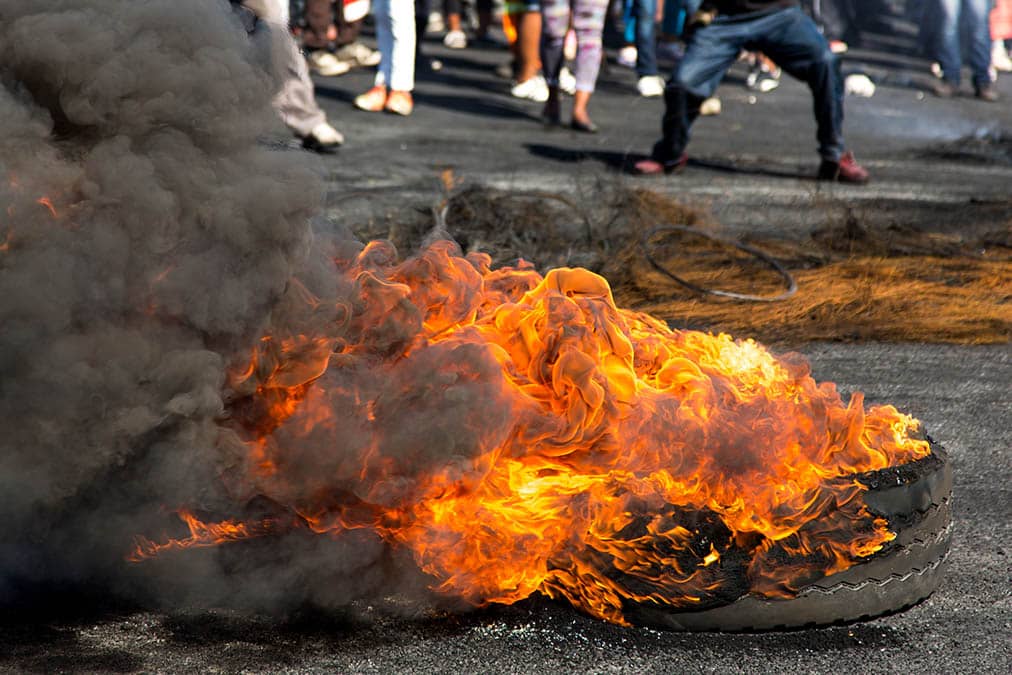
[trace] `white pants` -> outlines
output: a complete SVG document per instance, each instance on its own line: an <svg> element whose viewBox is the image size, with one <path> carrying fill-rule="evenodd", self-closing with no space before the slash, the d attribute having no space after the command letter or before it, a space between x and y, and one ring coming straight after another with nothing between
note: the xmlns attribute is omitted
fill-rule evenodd
<svg viewBox="0 0 1012 675"><path fill-rule="evenodd" d="M244 0L243 4L257 14L268 26L275 38L282 41L280 57L284 59L283 69L284 73L283 82L280 90L272 103L283 121L297 136L304 137L309 135L316 126L326 121L326 115L316 102L314 87L306 63L288 29L289 15L289 4L287 0Z"/></svg>
<svg viewBox="0 0 1012 675"><path fill-rule="evenodd" d="M414 78L416 40L415 29L415 9L414 0L373 0L372 5L375 22L376 35L381 58L375 79L375 84L388 86L391 90L406 91L414 90Z"/></svg>

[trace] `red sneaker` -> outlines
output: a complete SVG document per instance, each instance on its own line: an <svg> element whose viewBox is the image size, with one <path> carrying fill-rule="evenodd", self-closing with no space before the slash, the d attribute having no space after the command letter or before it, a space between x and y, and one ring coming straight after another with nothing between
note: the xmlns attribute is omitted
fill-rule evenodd
<svg viewBox="0 0 1012 675"><path fill-rule="evenodd" d="M868 171L858 164L851 151L847 151L840 158L838 162L823 159L818 172L818 180L855 184L867 184L870 177Z"/></svg>
<svg viewBox="0 0 1012 675"><path fill-rule="evenodd" d="M635 163L633 169L633 173L637 175L650 176L665 174L679 173L686 167L689 158L685 152L673 162L662 163L652 159L641 160Z"/></svg>

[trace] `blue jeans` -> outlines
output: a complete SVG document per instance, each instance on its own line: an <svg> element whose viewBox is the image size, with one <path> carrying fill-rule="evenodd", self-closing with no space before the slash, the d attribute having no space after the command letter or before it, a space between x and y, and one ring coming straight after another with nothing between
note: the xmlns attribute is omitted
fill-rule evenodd
<svg viewBox="0 0 1012 675"><path fill-rule="evenodd" d="M797 7L751 14L719 17L710 24L695 29L690 35L684 58L677 67L665 90L665 111L662 121L662 139L655 144L652 158L663 163L673 163L682 155L688 143L690 127L698 115L701 102L711 96L742 49L762 52L789 74L807 83L813 94L819 155L825 160L838 161L844 150L842 133L843 113L843 86L838 58L830 50L827 43L812 20Z"/></svg>
<svg viewBox="0 0 1012 675"><path fill-rule="evenodd" d="M989 25L989 14L991 7L991 0L937 0L937 16L940 23L937 34L936 56L941 66L945 80L955 85L960 83L961 57L960 32L961 22L965 22L969 41L968 50L968 59L975 87L979 88L990 85L988 70L991 59L991 43Z"/></svg>
<svg viewBox="0 0 1012 675"><path fill-rule="evenodd" d="M637 50L636 72L639 77L658 75L658 70L656 54L656 31L655 20L658 0L626 0L626 9L625 16L627 23L625 40L634 42ZM628 21L634 26L634 34L630 37Z"/></svg>

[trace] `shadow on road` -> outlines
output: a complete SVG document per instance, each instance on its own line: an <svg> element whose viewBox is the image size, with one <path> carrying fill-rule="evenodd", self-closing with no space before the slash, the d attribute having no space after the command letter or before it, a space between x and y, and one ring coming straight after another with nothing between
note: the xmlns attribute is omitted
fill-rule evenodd
<svg viewBox="0 0 1012 675"><path fill-rule="evenodd" d="M581 163L585 161L596 161L617 172L634 175L633 168L636 162L650 157L646 154L569 148L545 144L532 143L524 145L533 156L564 163ZM729 174L759 176L796 180L815 180L814 170L806 168L790 169L761 164L754 161L748 163L736 162L732 160L722 160L689 158L689 166Z"/></svg>

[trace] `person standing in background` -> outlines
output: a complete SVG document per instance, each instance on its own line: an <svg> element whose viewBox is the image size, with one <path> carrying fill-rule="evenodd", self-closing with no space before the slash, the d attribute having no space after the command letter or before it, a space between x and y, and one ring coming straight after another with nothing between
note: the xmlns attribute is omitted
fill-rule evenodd
<svg viewBox="0 0 1012 675"><path fill-rule="evenodd" d="M381 57L373 87L354 99L354 105L359 109L371 112L385 111L405 116L410 115L413 110L412 93L414 86L416 43L415 0L373 0L373 9L377 40Z"/></svg>
<svg viewBox="0 0 1012 675"><path fill-rule="evenodd" d="M662 119L662 138L654 145L651 158L636 162L635 173L642 175L659 175L680 171L688 162L686 152L691 127L700 112L701 103L711 96L742 50L762 52L788 73L806 83L812 92L817 126L818 151L821 158L817 179L862 184L869 180L868 172L857 163L852 153L845 150L842 131L843 119L843 86L838 56L832 53L827 42L811 18L805 14L797 3L786 0L705 0L694 16L687 38L686 53L664 91L665 109Z"/></svg>
<svg viewBox="0 0 1012 675"><path fill-rule="evenodd" d="M998 95L992 84L989 72L991 60L991 40L989 22L990 0L935 0L935 12L926 12L926 16L933 16L938 22L937 31L932 33L935 38L934 51L941 68L942 80L933 86L934 95L943 98L951 98L957 94L961 83L962 49L960 38L961 26L965 26L969 43L966 47L972 76L975 96L980 100L991 102L998 101Z"/></svg>
<svg viewBox="0 0 1012 675"><path fill-rule="evenodd" d="M543 25L540 0L505 0L505 10L503 25L513 56L513 82L509 93L514 97L544 103L548 98L549 94L544 77L540 74L542 63L539 54L539 48Z"/></svg>
<svg viewBox="0 0 1012 675"><path fill-rule="evenodd" d="M548 97L543 113L546 123L556 125L560 124L560 91L559 79L564 63L564 46L566 34L571 24L578 40L574 72L576 81L570 127L574 130L589 133L596 133L598 128L591 119L587 110L589 101L594 90L602 59L602 36L608 0L541 0L543 22L541 44L541 59L548 89Z"/></svg>
<svg viewBox="0 0 1012 675"><path fill-rule="evenodd" d="M320 153L334 153L344 141L343 135L329 124L325 114L316 102L314 86L309 74L307 65L289 29L289 0L240 0L232 5L242 5L267 24L284 42L284 53L286 60L283 69L285 77L280 90L274 98L273 105L286 125L302 142L303 148Z"/></svg>
<svg viewBox="0 0 1012 675"><path fill-rule="evenodd" d="M636 55L633 66L638 76L637 90L643 97L657 97L663 94L664 82L658 73L656 42L656 29L658 10L658 0L625 0L625 10L623 16L626 22L624 36L627 42L633 44Z"/></svg>

